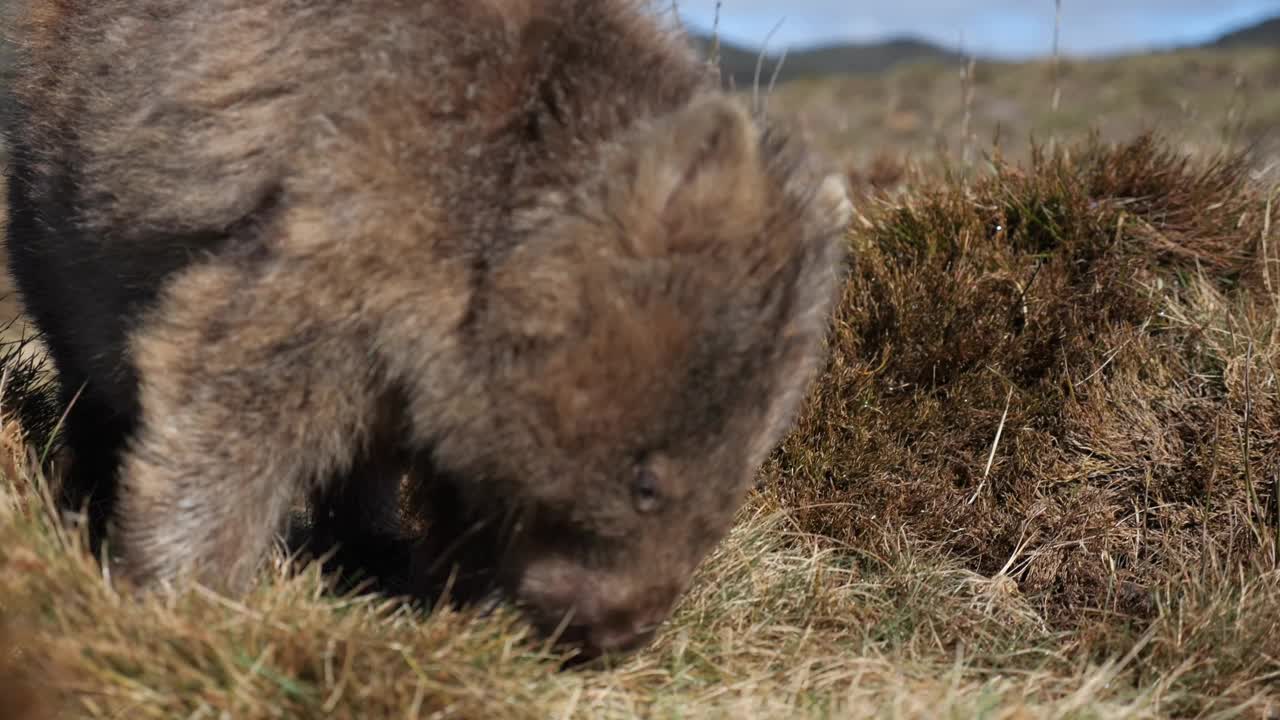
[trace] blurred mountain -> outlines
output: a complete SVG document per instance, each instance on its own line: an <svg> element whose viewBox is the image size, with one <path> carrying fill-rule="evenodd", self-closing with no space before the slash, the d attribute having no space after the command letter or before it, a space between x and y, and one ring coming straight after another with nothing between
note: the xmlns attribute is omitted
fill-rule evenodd
<svg viewBox="0 0 1280 720"><path fill-rule="evenodd" d="M1280 15L1227 33L1207 44L1208 47L1223 48L1256 47L1280 47Z"/></svg>
<svg viewBox="0 0 1280 720"><path fill-rule="evenodd" d="M928 60L954 65L963 61L963 55L919 39L903 37L877 43L828 45L788 50L778 74L778 83L797 78L860 73L879 73L901 63ZM739 89L750 88L754 82L759 51L722 40L719 49L722 77ZM780 57L781 53L768 53L764 58L760 68L760 81L762 85L768 85ZM709 55L712 43L710 35L696 34L692 38L695 45L705 56Z"/></svg>
<svg viewBox="0 0 1280 720"><path fill-rule="evenodd" d="M833 44L788 50L778 74L778 83L803 77L880 73L900 64L919 61L932 61L947 65L956 65L965 61L965 55L918 38L901 37L881 42L862 44ZM1227 33L1202 45L1206 48L1280 47L1280 15ZM756 73L759 50L721 40L719 49L723 79L739 89L751 87ZM768 85L781 54L775 51L766 54L760 68L760 83ZM692 38L695 46L705 56L709 54L712 42L711 35L695 32Z"/></svg>

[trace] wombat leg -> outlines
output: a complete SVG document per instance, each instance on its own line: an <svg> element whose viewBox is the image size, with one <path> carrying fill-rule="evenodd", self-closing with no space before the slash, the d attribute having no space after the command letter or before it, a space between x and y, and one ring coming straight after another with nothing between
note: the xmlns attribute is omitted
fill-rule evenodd
<svg viewBox="0 0 1280 720"><path fill-rule="evenodd" d="M124 454L115 531L111 539L117 547L108 549L122 574L140 584L173 579L189 573L206 586L235 594L245 591L275 536L282 529L292 503L329 469L348 461L346 445L357 432L348 420L297 405L302 396L291 397L298 414L289 418L271 418L246 407L237 412L213 388L195 386L187 403L167 403L144 391L144 409L139 437Z"/></svg>
<svg viewBox="0 0 1280 720"><path fill-rule="evenodd" d="M107 545L114 572L143 586L189 576L214 590L238 594L246 590L277 534L283 531L292 505L325 480L348 473L365 440L374 398L371 362L362 345L348 340L299 302L286 303L273 296L269 286L231 294L215 276L180 286L134 338L133 353L138 366L140 415L136 434L122 456L116 517Z"/></svg>

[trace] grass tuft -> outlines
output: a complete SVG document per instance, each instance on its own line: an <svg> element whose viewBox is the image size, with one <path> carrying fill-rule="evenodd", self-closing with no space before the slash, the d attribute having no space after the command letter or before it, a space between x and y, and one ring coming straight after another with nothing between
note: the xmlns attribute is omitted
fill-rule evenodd
<svg viewBox="0 0 1280 720"><path fill-rule="evenodd" d="M989 177L914 189L907 200L870 210L869 227L856 230L853 275L839 313L831 363L796 431L773 460L762 493L772 507L790 508L800 528L842 546L860 546L890 529L948 561L1015 588L1076 653L1099 658L1154 633L1132 662L1143 678L1180 671L1178 686L1213 707L1262 690L1280 666L1280 607L1266 601L1279 586L1275 479L1280 468L1276 298L1266 290L1263 229L1275 209L1250 179L1243 154L1192 162L1147 134L1117 146L1097 141L1049 153L1036 147L1026 169L998 163ZM1192 609L1213 616L1209 638L1168 620ZM1203 672L1227 637L1242 651L1238 660ZM1179 653L1167 652L1176 633Z"/></svg>

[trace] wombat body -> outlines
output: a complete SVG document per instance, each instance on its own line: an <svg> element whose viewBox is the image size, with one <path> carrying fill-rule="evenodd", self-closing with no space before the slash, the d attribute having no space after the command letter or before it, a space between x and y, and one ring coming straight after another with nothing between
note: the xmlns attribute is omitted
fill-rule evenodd
<svg viewBox="0 0 1280 720"><path fill-rule="evenodd" d="M786 431L817 368L840 275L848 204L842 183L825 174L799 142L722 94L680 38L642 5L626 0L319 0L19 0L8 10L19 57L6 133L12 151L8 238L11 268L31 317L44 334L69 404L65 433L73 456L61 502L89 510L91 537L104 538L115 574L141 585L191 576L229 592L243 591L298 498L315 495L355 525L371 524L406 497L417 507L446 504L459 534L472 518L499 518L502 531L484 560L499 584L547 631L569 617L567 635L594 653L636 647L665 617L699 562L725 533L760 464Z"/></svg>

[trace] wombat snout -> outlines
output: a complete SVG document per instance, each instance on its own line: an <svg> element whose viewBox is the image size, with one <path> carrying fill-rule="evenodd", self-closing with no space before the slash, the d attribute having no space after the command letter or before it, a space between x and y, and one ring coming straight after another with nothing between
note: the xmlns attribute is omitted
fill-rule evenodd
<svg viewBox="0 0 1280 720"><path fill-rule="evenodd" d="M558 633L559 644L577 647L584 660L607 654L626 654L648 644L666 619L683 587L668 583L643 582L614 573L587 569L559 561L532 564L525 572L517 592L520 602L530 610L545 633Z"/></svg>

